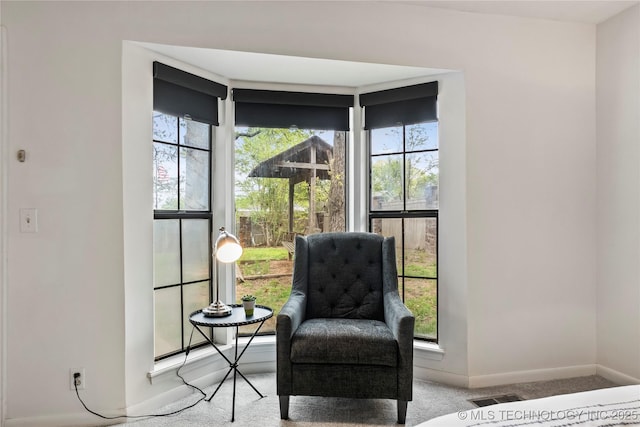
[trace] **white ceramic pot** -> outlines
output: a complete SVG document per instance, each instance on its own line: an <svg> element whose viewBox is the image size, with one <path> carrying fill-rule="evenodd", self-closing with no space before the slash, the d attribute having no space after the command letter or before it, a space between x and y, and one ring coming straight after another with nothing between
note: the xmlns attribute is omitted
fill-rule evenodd
<svg viewBox="0 0 640 427"><path fill-rule="evenodd" d="M255 300L250 300L252 301L243 301L243 306L245 313L247 317L253 316L255 307Z"/></svg>

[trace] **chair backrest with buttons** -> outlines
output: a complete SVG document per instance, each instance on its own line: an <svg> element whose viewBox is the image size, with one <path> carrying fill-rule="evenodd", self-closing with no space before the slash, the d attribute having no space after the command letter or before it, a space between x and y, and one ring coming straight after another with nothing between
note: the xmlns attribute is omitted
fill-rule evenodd
<svg viewBox="0 0 640 427"><path fill-rule="evenodd" d="M384 320L383 291L383 242L385 238L377 234L361 232L337 232L310 235L302 238L307 239L307 245L299 245L308 249L308 280L306 318L343 318Z"/></svg>

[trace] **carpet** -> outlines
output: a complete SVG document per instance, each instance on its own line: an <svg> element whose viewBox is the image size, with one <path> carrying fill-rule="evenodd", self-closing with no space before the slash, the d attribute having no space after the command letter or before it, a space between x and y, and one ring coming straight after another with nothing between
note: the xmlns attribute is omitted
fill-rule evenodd
<svg viewBox="0 0 640 427"><path fill-rule="evenodd" d="M275 373L247 375L249 379L265 397L261 398L239 377L237 384L235 422L231 423L232 381L226 381L211 402L204 401L178 415L136 420L117 425L133 427L189 427L193 426L236 427L352 427L396 425L396 402L391 400L327 398L302 396L292 396L290 400L289 420L280 420ZM505 394L516 394L524 399L528 399L615 386L615 384L597 375L577 378L474 389L466 389L415 379L413 401L409 402L405 426L414 426L434 417L475 407L468 399ZM179 401L158 410L158 414L175 410L194 402L202 395L195 393ZM203 390L210 396L215 387L208 387Z"/></svg>

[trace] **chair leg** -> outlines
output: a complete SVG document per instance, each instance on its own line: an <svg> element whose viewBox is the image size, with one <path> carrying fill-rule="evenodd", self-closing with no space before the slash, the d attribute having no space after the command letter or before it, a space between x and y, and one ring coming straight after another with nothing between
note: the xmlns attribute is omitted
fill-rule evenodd
<svg viewBox="0 0 640 427"><path fill-rule="evenodd" d="M279 396L280 410L281 419L285 420L288 419L289 399L290 396Z"/></svg>
<svg viewBox="0 0 640 427"><path fill-rule="evenodd" d="M406 418L406 414L408 402L402 400L398 400L397 402L397 406L398 424L405 424Z"/></svg>

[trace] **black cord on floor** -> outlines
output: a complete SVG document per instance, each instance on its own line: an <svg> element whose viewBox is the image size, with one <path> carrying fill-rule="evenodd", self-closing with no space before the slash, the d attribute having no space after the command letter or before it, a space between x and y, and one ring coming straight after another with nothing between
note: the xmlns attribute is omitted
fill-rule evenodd
<svg viewBox="0 0 640 427"><path fill-rule="evenodd" d="M176 374L186 386L198 391L202 396L197 401L192 404L178 410L166 413L160 414L136 415L105 416L88 408L87 406L80 396L77 385L74 380L75 391L79 401L88 412L101 418L109 420L123 418L144 418L165 417L175 415L180 413L197 405L206 398L206 393L196 386L189 383L180 375L180 371L186 363L190 349L194 328L192 328L191 334L184 360L176 372Z"/></svg>

